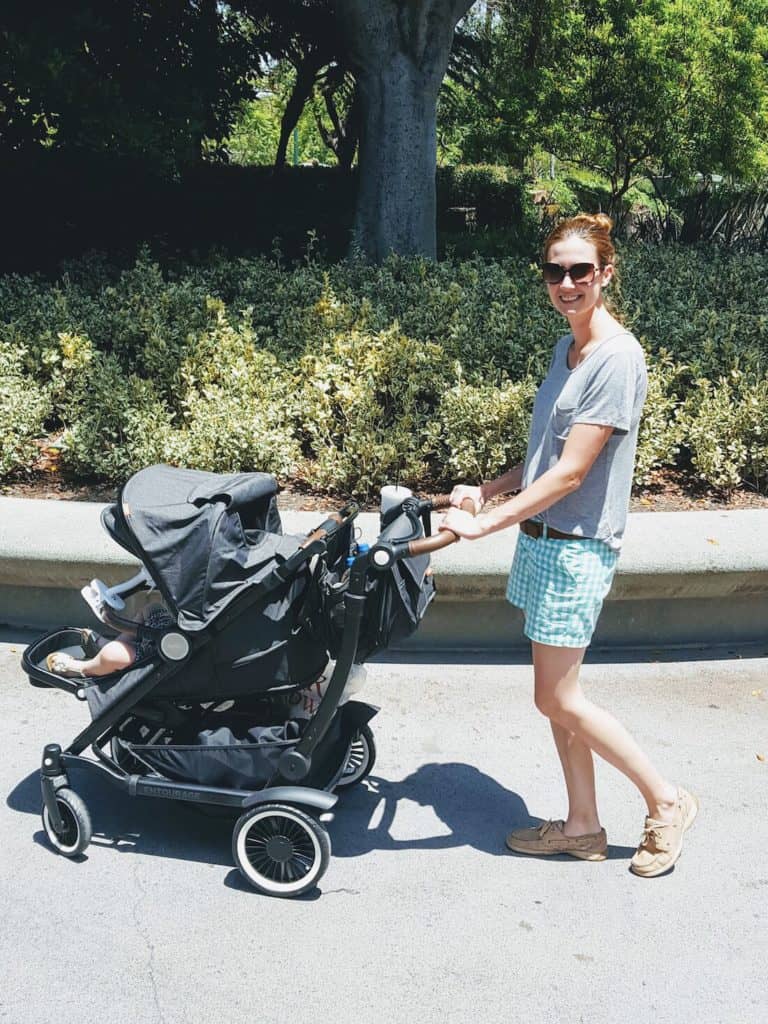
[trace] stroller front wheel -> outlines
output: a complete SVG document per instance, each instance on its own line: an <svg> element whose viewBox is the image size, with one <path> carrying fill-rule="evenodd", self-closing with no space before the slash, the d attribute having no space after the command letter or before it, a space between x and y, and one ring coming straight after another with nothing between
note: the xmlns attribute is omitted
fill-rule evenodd
<svg viewBox="0 0 768 1024"><path fill-rule="evenodd" d="M92 826L89 812L85 803L79 795L67 787L61 787L56 793L57 806L62 819L63 829L59 834L54 829L47 807L43 806L42 817L43 827L52 846L61 854L68 857L75 857L84 851L90 843L92 835Z"/></svg>
<svg viewBox="0 0 768 1024"><path fill-rule="evenodd" d="M252 886L262 893L283 897L297 896L313 888L328 868L331 850L330 838L325 828L313 817L295 807L279 804L265 804L251 809L240 817L234 827L232 844L233 856L241 873Z"/></svg>

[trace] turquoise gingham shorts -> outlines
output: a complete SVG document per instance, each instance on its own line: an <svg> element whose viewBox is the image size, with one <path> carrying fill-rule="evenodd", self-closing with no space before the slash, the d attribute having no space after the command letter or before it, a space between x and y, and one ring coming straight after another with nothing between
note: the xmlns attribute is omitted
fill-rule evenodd
<svg viewBox="0 0 768 1024"><path fill-rule="evenodd" d="M507 600L523 611L525 618L525 635L533 641L556 647L580 648L589 646L605 596L610 589L619 554L602 541L592 539L570 540L531 537L520 532L506 591Z"/></svg>

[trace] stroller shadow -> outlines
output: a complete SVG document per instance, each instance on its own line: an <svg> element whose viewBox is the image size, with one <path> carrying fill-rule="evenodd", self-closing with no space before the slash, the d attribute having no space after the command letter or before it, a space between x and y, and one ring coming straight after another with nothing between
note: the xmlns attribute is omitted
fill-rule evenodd
<svg viewBox="0 0 768 1024"><path fill-rule="evenodd" d="M504 835L512 828L538 824L541 819L532 816L522 798L476 768L464 763L429 763L397 783L372 775L361 784L338 792L340 797L331 831L334 857L358 857L375 851L436 850L467 846L489 855L515 857L504 846ZM199 806L161 800L131 798L82 764L70 767L72 784L89 808L94 828L92 845L109 848L121 854L133 853L199 863L232 866L231 829L239 812L206 813ZM448 833L410 838L396 838L392 833L400 804L405 801L431 808ZM10 810L40 818L41 802L39 774L36 770L18 782L5 801ZM254 893L235 868L224 881L226 887ZM610 846L608 859L628 858L635 849ZM48 841L41 826L34 834L33 841L48 848ZM303 902L319 898L322 888L297 898ZM564 855L545 858L552 862L575 861ZM87 851L73 863L88 861Z"/></svg>
<svg viewBox="0 0 768 1024"><path fill-rule="evenodd" d="M535 824L540 820L532 818L522 798L473 766L463 763L431 763L422 766L403 780L395 783L374 775L348 792L342 791L333 830L333 851L335 856L355 857L377 850L425 849L431 850L468 846L491 855L505 855L504 834L511 828ZM449 830L448 834L397 840L391 833L400 801L405 800L432 808L436 816Z"/></svg>

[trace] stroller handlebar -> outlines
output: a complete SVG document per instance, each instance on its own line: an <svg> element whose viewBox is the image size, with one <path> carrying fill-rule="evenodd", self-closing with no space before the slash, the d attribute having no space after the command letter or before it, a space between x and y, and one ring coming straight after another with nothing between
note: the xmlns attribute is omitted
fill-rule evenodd
<svg viewBox="0 0 768 1024"><path fill-rule="evenodd" d="M455 543L460 539L458 535L449 530L442 530L431 536L412 541L408 545L408 556L416 556L434 552ZM428 500L429 511L451 508L450 495L440 495ZM461 509L475 516L476 510L474 501L470 498L465 498L460 505Z"/></svg>
<svg viewBox="0 0 768 1024"><path fill-rule="evenodd" d="M429 536L416 536L393 543L378 542L371 551L373 565L379 569L384 569L398 559L429 554L457 542L460 538L450 530L442 530ZM294 563L299 559L303 562L309 555L309 549L318 544L322 545L327 539L354 519L359 513L359 504L350 502L337 512L330 514L327 519L305 537L296 553L282 568L283 574L295 568ZM419 518L428 516L430 512L451 508L450 495L444 494L421 500L413 498L406 499L401 506L402 510L413 521L415 535ZM471 498L465 498L461 504L461 509L476 515L476 507Z"/></svg>
<svg viewBox="0 0 768 1024"><path fill-rule="evenodd" d="M430 536L415 536L411 539L405 538L392 544L379 542L371 549L371 558L374 566L380 570L386 569L394 562L403 558L414 557L432 553L458 541L459 537L450 530L442 530ZM427 515L432 511L450 508L450 495L442 495L423 500L406 498L401 507L403 512L410 517L416 530L419 518ZM460 506L464 510L476 515L476 507L471 498L465 498Z"/></svg>

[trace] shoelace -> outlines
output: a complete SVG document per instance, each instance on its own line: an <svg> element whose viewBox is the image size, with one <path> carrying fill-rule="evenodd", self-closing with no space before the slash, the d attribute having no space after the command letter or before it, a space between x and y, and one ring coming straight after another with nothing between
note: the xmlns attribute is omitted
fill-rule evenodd
<svg viewBox="0 0 768 1024"><path fill-rule="evenodd" d="M538 829L538 834L541 839L550 831L554 828L555 824L554 820L548 820L540 825Z"/></svg>
<svg viewBox="0 0 768 1024"><path fill-rule="evenodd" d="M643 830L640 845L642 847L653 845L657 851L663 851L669 849L669 843L665 836L664 830L668 827L668 823L658 822L655 821L651 824L646 824Z"/></svg>

